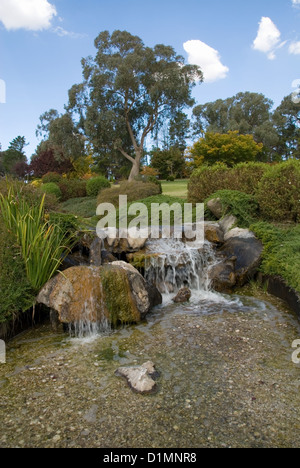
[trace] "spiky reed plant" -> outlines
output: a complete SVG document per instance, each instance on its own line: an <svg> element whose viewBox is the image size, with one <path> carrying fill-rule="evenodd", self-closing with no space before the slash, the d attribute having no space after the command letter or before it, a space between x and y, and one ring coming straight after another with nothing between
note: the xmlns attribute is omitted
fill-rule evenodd
<svg viewBox="0 0 300 468"><path fill-rule="evenodd" d="M0 207L4 222L8 230L14 234L17 242L20 247L22 257L25 265L27 277L34 291L38 292L46 283L58 270L63 260L71 248L72 242L72 237L67 237L61 229L57 226L49 223L44 220L45 214L44 204L45 200L45 195L38 206L31 206L21 196L15 195L14 191L11 187L6 196L0 195Z"/></svg>

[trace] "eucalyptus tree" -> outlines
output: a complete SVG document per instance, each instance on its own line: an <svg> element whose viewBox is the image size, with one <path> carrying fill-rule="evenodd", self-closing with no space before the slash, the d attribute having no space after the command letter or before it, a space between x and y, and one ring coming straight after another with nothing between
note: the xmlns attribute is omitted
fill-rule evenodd
<svg viewBox="0 0 300 468"><path fill-rule="evenodd" d="M96 55L82 60L84 82L73 86L69 92L69 110L76 114L79 122L96 153L117 151L131 164L130 181L139 174L141 160L143 156L147 137L167 119L173 119L187 107L191 107L194 103L192 96L192 88L198 82L203 81L203 74L198 66L185 64L184 58L176 54L172 47L159 44L152 47L146 47L140 38L132 35L128 32L116 30L111 34L107 31L101 32L95 41Z"/></svg>

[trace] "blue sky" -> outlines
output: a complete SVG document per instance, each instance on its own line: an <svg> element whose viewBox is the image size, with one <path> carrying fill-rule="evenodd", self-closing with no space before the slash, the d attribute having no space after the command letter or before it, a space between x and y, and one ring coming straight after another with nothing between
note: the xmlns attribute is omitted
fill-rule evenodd
<svg viewBox="0 0 300 468"><path fill-rule="evenodd" d="M19 135L24 136L29 144L26 151L29 158L39 143L34 134L41 114L53 107L62 113L68 98L68 90L74 84L82 81L80 58L94 55L94 39L103 29L112 32L116 29L126 30L141 37L147 47L160 43L172 46L191 63L196 63L202 67L206 80L194 89L194 96L198 104L232 96L241 90L262 93L279 105L283 97L291 93L293 81L300 79L300 0L154 0L150 1L132 0L0 0L0 141L4 150L13 138Z"/></svg>

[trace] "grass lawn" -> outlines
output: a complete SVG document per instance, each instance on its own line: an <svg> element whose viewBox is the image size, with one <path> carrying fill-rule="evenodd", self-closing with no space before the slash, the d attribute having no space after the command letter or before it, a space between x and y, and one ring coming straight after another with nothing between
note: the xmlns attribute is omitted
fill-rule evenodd
<svg viewBox="0 0 300 468"><path fill-rule="evenodd" d="M162 184L163 195L173 196L178 198L187 199L188 191L188 179L184 179L186 180L177 180L173 182L163 181L161 182Z"/></svg>

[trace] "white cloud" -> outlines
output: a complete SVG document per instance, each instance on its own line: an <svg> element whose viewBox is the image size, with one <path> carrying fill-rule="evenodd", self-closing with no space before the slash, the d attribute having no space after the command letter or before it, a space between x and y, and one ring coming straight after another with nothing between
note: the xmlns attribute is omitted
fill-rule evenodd
<svg viewBox="0 0 300 468"><path fill-rule="evenodd" d="M253 43L253 49L260 51L267 54L267 55L270 60L274 60L276 57L275 52L278 48L283 46L286 43L280 43L281 33L273 22L269 17L262 17L261 22L260 20L257 36Z"/></svg>
<svg viewBox="0 0 300 468"><path fill-rule="evenodd" d="M292 0L292 4L295 5L300 5L300 0Z"/></svg>
<svg viewBox="0 0 300 468"><path fill-rule="evenodd" d="M188 62L191 64L198 65L201 69L203 73L205 82L214 82L226 78L229 71L228 67L223 65L221 61L220 55L218 51L199 40L190 40L183 44L184 49L188 54Z"/></svg>
<svg viewBox="0 0 300 468"><path fill-rule="evenodd" d="M63 28L59 26L52 29L52 32L56 34L60 37L68 37L74 39L83 38L88 36L85 34L77 33L70 31L68 31Z"/></svg>
<svg viewBox="0 0 300 468"><path fill-rule="evenodd" d="M57 15L57 12L55 6L49 3L48 0L1 0L0 7L0 20L4 25L7 30L12 30L23 29L37 31L50 28L53 17Z"/></svg>
<svg viewBox="0 0 300 468"><path fill-rule="evenodd" d="M289 47L289 53L292 54L296 55L300 55L300 41L296 42L292 42ZM299 3L300 5L300 0Z"/></svg>

